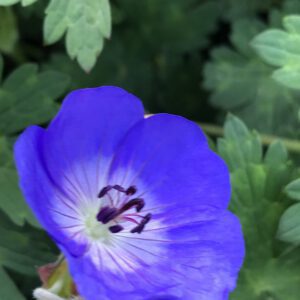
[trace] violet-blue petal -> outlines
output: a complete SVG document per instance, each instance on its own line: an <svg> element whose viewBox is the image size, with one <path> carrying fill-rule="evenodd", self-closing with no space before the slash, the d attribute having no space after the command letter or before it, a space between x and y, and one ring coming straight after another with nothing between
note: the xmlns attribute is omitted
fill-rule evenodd
<svg viewBox="0 0 300 300"><path fill-rule="evenodd" d="M100 188L105 182L107 169L118 144L128 130L137 122L143 118L144 112L141 102L134 96L119 87L103 87L78 90L70 93L65 99L59 113L51 123L46 131L43 147L45 163L50 175L58 184L66 186L71 194L80 197L87 197L92 198L96 196Z"/></svg>
<svg viewBox="0 0 300 300"><path fill-rule="evenodd" d="M140 259L144 259L147 265L148 250L153 249L153 255L159 255L159 247L165 251L152 265L127 273L119 269L119 274L110 272L104 269L100 272L96 272L92 263L86 258L75 258L71 256L68 260L72 274L76 281L78 289L86 300L105 300L122 298L124 300L134 300L147 299L151 300L166 299L211 300L227 300L228 293L234 289L237 277L244 255L244 246L239 221L231 213L224 211L215 211L203 208L202 215L198 214L200 221L190 224L187 217L180 227L164 229L169 241L161 240L146 240L141 236L136 236L128 240L124 240L124 249L129 252L133 251ZM117 261L124 258L114 257ZM160 279L161 285L156 281Z"/></svg>
<svg viewBox="0 0 300 300"><path fill-rule="evenodd" d="M41 155L41 144L43 139L44 131L43 129L37 126L31 126L25 130L16 143L14 148L16 165L20 176L20 186L28 204L41 224L53 238L57 243L67 240L70 252L75 255L84 251L86 246L85 244L70 240L65 232L61 228L59 224L55 222L51 215L51 203L64 201L66 206L73 205L68 199L64 198L64 192L50 180L44 167Z"/></svg>
<svg viewBox="0 0 300 300"><path fill-rule="evenodd" d="M89 203L97 200L97 194L101 186L106 179L106 173L116 147L124 135L135 123L143 118L143 108L139 100L134 96L119 88L109 87L79 90L68 95L63 104L61 110L46 130L38 127L30 127L20 136L15 146L15 158L21 184L21 188L28 203L43 226L53 237L57 241L64 244L67 249L73 254L82 253L87 246L86 237L79 233L81 222L80 202Z"/></svg>
<svg viewBox="0 0 300 300"><path fill-rule="evenodd" d="M145 198L148 207L165 205L188 206L192 209L198 205L208 205L226 209L230 199L230 189L229 172L223 160L210 150L206 139L200 128L194 123L181 117L167 114L157 114L138 123L131 129L119 147L110 170L110 182L117 182L121 185L126 186L134 185L139 188L138 194Z"/></svg>

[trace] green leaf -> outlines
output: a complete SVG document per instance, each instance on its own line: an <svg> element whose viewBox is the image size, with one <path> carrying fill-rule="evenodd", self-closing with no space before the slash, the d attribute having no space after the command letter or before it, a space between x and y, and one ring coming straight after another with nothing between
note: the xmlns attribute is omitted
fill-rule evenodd
<svg viewBox="0 0 300 300"><path fill-rule="evenodd" d="M290 33L292 34L296 34L298 38L298 36L300 33L300 16L296 15L292 15L285 17L283 20L283 25L286 30Z"/></svg>
<svg viewBox="0 0 300 300"><path fill-rule="evenodd" d="M233 116L229 116L226 121L224 131L224 138L219 139L217 143L218 152L228 164L231 174L232 196L230 204L230 208L239 218L242 224L246 245L246 258L242 269L240 273L237 287L229 298L233 300L264 300L268 299L285 300L297 300L300 290L300 272L299 251L288 257L281 255L287 250L276 238L277 227L281 216L290 203L286 198L283 189L293 176L293 164L289 161L286 149L281 142L276 141L269 146L265 155L262 154L262 145L257 133L249 131L242 121ZM293 278L291 281L286 278Z"/></svg>
<svg viewBox="0 0 300 300"><path fill-rule="evenodd" d="M15 224L22 226L26 221L35 226L39 228L39 225L25 201L22 195L18 185L18 176L13 163L12 152L5 138L1 137L0 140L0 207L10 218Z"/></svg>
<svg viewBox="0 0 300 300"><path fill-rule="evenodd" d="M231 112L244 120L248 126L262 132L287 136L299 136L300 130L295 130L295 128L299 128L298 124L299 92L290 89L279 84L272 77L273 68L261 61L250 47L250 42L255 35L261 31L264 25L260 22L255 20L241 20L233 22L233 31L231 35L231 40L235 50L225 47L215 48L212 53L212 61L206 64L204 70L205 81L203 86L212 91L210 102L215 106Z"/></svg>
<svg viewBox="0 0 300 300"><path fill-rule="evenodd" d="M59 72L53 71L47 71L39 73L36 65L32 64L25 64L17 69L6 78L0 87L0 133L5 134L11 134L21 130L29 125L43 123L51 119L57 111L58 105L53 101L63 94L69 82L69 78L65 75Z"/></svg>
<svg viewBox="0 0 300 300"><path fill-rule="evenodd" d="M13 50L18 39L18 31L15 16L11 8L4 7L0 7L0 51L4 52L5 53L11 53Z"/></svg>
<svg viewBox="0 0 300 300"><path fill-rule="evenodd" d="M19 2L21 0L0 0L0 5L7 6L15 4Z"/></svg>
<svg viewBox="0 0 300 300"><path fill-rule="evenodd" d="M1 285L0 294L1 300L24 299L18 290L17 290L13 281L6 271L14 271L15 273L37 278L37 267L56 260L57 252L55 245L51 242L46 233L42 231L27 225L21 227L16 225L0 210L0 275ZM7 286L2 286L7 283Z"/></svg>
<svg viewBox="0 0 300 300"><path fill-rule="evenodd" d="M0 0L0 5L7 6L9 6L15 4L19 2L21 2L22 6L27 6L32 4L38 0Z"/></svg>
<svg viewBox="0 0 300 300"><path fill-rule="evenodd" d="M36 276L36 267L51 262L55 260L55 249L53 244L49 240L44 232L27 225L22 227L15 225L0 211L1 221L0 232L1 236L0 247L0 265L25 275Z"/></svg>
<svg viewBox="0 0 300 300"><path fill-rule="evenodd" d="M293 181L286 186L285 191L290 198L294 200L300 201L300 179L297 179Z"/></svg>
<svg viewBox="0 0 300 300"><path fill-rule="evenodd" d="M33 225L38 227L39 225L25 201L18 186L18 176L15 170L10 168L0 167L0 208L6 212L10 217L12 221L18 225L24 225L25 220Z"/></svg>
<svg viewBox="0 0 300 300"><path fill-rule="evenodd" d="M66 31L66 46L68 54L72 59L76 58L80 66L87 72L91 70L95 64L98 56L102 50L104 41L104 38L109 38L111 33L111 16L109 2L108 0L91 0L81 1L71 0L67 1L63 0L52 0L46 10L46 17L44 25L44 36L46 44L52 44L58 41L64 34Z"/></svg>
<svg viewBox="0 0 300 300"><path fill-rule="evenodd" d="M271 65L280 68L274 72L272 77L278 82L290 88L296 89L300 89L300 15L291 15L283 18L283 25L286 31L277 29L269 29L257 35L252 41L252 45L262 59Z"/></svg>
<svg viewBox="0 0 300 300"><path fill-rule="evenodd" d="M256 36L251 43L254 48L263 59L268 63L275 66L281 66L288 62L291 58L289 52L285 48L287 44L291 43L290 35L281 30L277 29L272 30L268 30Z"/></svg>
<svg viewBox="0 0 300 300"><path fill-rule="evenodd" d="M229 115L225 124L224 129L224 139L218 139L217 146L220 154L226 161L230 169L230 170L234 170L238 168L238 167L242 167L249 163L260 163L262 158L262 149L260 140L259 136L255 133L251 133L243 123L237 118L231 115ZM243 143L240 143L240 140L243 140Z"/></svg>
<svg viewBox="0 0 300 300"><path fill-rule="evenodd" d="M0 268L0 280L1 284L0 295L1 300L25 300L25 297L22 295L13 281L8 275L5 270L1 267Z"/></svg>
<svg viewBox="0 0 300 300"><path fill-rule="evenodd" d="M280 220L278 231L278 238L282 240L283 241L295 244L300 244L300 203L293 205L286 210L282 216Z"/></svg>
<svg viewBox="0 0 300 300"><path fill-rule="evenodd" d="M38 0L21 0L21 2L23 6L27 6L32 4L36 2Z"/></svg>
<svg viewBox="0 0 300 300"><path fill-rule="evenodd" d="M244 0L224 0L219 2L222 7L222 17L229 21L239 19L246 18L257 15L257 14L265 11L269 9L273 1L269 0L263 0L265 1L257 0L250 0L252 1Z"/></svg>
<svg viewBox="0 0 300 300"><path fill-rule="evenodd" d="M4 137L0 137L0 167L13 167L13 160L12 151L6 138Z"/></svg>
<svg viewBox="0 0 300 300"><path fill-rule="evenodd" d="M142 1L130 0L125 1L119 1L120 8L126 17L125 21L129 21L132 24L130 28L133 29L134 39L140 39L144 46L150 47L150 49L156 52L161 48L169 52L188 52L199 48L203 48L209 43L208 35L216 29L217 21L221 13L221 9L219 1L175 0L146 0Z"/></svg>
<svg viewBox="0 0 300 300"><path fill-rule="evenodd" d="M284 145L280 140L276 140L278 141L275 141L269 146L265 156L265 163L271 166L273 166L273 165L286 162L288 159L288 154L287 150Z"/></svg>
<svg viewBox="0 0 300 300"><path fill-rule="evenodd" d="M300 268L299 261L299 257L300 253L298 248L287 255L273 259L266 260L263 258L257 261L256 266L250 269L245 266L245 271L240 275L237 289L231 294L230 299L235 300L298 300L300 292L299 279Z"/></svg>

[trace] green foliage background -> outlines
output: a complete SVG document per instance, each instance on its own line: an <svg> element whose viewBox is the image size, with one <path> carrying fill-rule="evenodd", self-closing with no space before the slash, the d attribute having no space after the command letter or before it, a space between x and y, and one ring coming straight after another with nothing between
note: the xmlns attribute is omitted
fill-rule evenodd
<svg viewBox="0 0 300 300"><path fill-rule="evenodd" d="M41 285L35 267L54 261L58 254L56 247L37 223L18 189L17 176L12 157L12 146L19 133L30 124L46 125L58 110L63 97L72 89L105 85L119 85L140 97L149 113L165 112L179 114L198 122L209 136L212 147L225 159L231 172L232 190L231 210L240 218L245 235L247 254L237 287L231 296L231 300L300 300L300 172L300 0L85 0L0 0L0 300L17 300L32 299L32 290Z"/></svg>

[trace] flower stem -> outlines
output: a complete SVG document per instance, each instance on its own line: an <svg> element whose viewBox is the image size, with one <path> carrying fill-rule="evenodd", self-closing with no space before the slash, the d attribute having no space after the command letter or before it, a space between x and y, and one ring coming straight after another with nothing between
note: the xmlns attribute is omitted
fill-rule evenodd
<svg viewBox="0 0 300 300"><path fill-rule="evenodd" d="M277 140L280 140L286 147L290 152L300 153L300 142L296 140L281 137L272 135L262 134L260 133L262 144L267 146L271 144L273 142ZM224 135L224 131L222 127L215 125L207 123L197 123L203 130L206 134L214 136L222 136Z"/></svg>

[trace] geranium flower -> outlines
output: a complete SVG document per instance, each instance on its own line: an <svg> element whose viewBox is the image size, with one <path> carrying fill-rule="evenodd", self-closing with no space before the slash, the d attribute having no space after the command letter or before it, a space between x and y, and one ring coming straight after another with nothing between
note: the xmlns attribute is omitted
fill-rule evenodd
<svg viewBox="0 0 300 300"><path fill-rule="evenodd" d="M102 87L74 91L67 96L59 112L46 130L32 125L20 136L15 146L15 157L21 188L28 203L41 224L51 236L64 254L80 295L87 300L110 300L114 299L131 300L149 299L220 300L227 299L229 294L234 288L244 254L244 247L239 220L226 209L230 198L229 172L224 162L209 149L205 136L196 124L179 116L160 113L145 119L142 104L136 97L117 87Z"/></svg>

